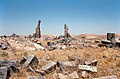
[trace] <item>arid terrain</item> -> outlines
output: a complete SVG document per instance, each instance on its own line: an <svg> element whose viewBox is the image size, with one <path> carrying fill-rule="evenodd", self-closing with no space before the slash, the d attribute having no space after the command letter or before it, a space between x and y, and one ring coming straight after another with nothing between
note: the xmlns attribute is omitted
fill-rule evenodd
<svg viewBox="0 0 120 79"><path fill-rule="evenodd" d="M54 37L56 36L48 35L43 35L42 38L32 40L32 39L26 37L26 39L23 35L23 37L14 37L0 38L1 42L5 42L5 39L10 45L6 48L8 49L0 49L0 60L16 60L19 62L24 57L28 57L26 56L32 55L36 56L39 61L38 65L34 67L30 66L34 69L33 70L39 69L37 70L41 70L41 67L45 65L50 62L67 61L73 61L74 63L74 60L70 60L70 57L73 58L77 57L81 59L84 62L88 62L95 59L96 61L97 59L97 65L95 65L97 68L97 72L94 72L85 70L86 72L84 77L82 73L83 70L78 69L78 66L75 66L74 69L69 68L66 70L65 70L67 73L67 75L72 73L73 71L77 71L77 73L79 77L79 79L89 79L115 75L119 79L120 77L120 48L118 47L113 47L111 48L103 46L101 47L98 46L101 40L105 40L106 39L106 35L98 35L86 34L83 34L79 35L74 35L73 38L77 40L73 41L70 42L70 46L66 46L65 48L60 48L58 47L52 50L47 47L47 42L55 42L61 40L57 38ZM61 73L65 75L58 67L54 69L49 73L44 73L46 74L42 75L39 73L31 71L27 71L26 67L23 67L24 63L23 65L18 66L19 72L15 73L12 74L9 79L28 79L29 76L42 76L46 79L75 79L71 77L67 78L59 78L58 72L59 73ZM37 41L38 44L39 42L41 46L45 47L45 51L43 48L38 48L33 45L34 41L35 42ZM79 42L84 38L86 40L85 45L81 46L82 45L80 44L84 42ZM119 33L117 36L116 34L116 38L118 38L120 37ZM94 42L97 40L98 43ZM56 43L56 45L60 45L58 44ZM106 79L108 79L107 77Z"/></svg>

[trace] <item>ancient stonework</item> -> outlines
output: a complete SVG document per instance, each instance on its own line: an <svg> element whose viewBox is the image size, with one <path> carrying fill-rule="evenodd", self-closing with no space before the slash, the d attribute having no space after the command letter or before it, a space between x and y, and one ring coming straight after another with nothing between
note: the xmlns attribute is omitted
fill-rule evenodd
<svg viewBox="0 0 120 79"><path fill-rule="evenodd" d="M113 43L111 44L116 44L115 35L115 33L107 33L107 40L111 41Z"/></svg>
<svg viewBox="0 0 120 79"><path fill-rule="evenodd" d="M38 20L38 25L36 29L36 32L32 35L36 38L40 38L41 36L40 26L41 20Z"/></svg>
<svg viewBox="0 0 120 79"><path fill-rule="evenodd" d="M109 41L115 40L115 33L107 33L107 40L111 40Z"/></svg>
<svg viewBox="0 0 120 79"><path fill-rule="evenodd" d="M66 38L70 37L70 35L68 31L68 28L65 23L64 28L64 35Z"/></svg>

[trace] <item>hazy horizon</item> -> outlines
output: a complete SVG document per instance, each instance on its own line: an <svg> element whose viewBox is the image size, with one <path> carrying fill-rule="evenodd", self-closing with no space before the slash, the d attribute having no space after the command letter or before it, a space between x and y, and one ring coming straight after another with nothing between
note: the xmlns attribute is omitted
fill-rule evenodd
<svg viewBox="0 0 120 79"><path fill-rule="evenodd" d="M108 32L113 32L117 34L120 34L120 4L120 0L0 0L0 35L10 35L13 33L15 33L19 35L27 35L32 34L35 32L35 28L37 27L38 20L41 20L41 30L42 34L62 35L63 35L63 31L64 25L65 24L69 27L69 31L71 35L88 34L104 34L104 35Z"/></svg>

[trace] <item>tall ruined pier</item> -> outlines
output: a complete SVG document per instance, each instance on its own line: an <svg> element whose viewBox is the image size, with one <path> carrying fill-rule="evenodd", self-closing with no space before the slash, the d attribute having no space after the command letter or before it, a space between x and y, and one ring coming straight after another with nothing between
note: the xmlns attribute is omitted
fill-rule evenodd
<svg viewBox="0 0 120 79"><path fill-rule="evenodd" d="M36 28L36 32L34 33L34 37L37 38L41 38L41 34L40 27L41 20L38 20L38 24Z"/></svg>
<svg viewBox="0 0 120 79"><path fill-rule="evenodd" d="M70 36L70 35L68 31L68 28L65 23L64 28L64 34L65 38L71 37Z"/></svg>

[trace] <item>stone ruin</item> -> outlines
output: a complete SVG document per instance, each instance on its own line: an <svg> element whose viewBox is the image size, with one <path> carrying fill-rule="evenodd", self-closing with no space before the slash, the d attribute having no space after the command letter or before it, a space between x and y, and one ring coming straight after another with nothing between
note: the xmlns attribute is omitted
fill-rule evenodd
<svg viewBox="0 0 120 79"><path fill-rule="evenodd" d="M120 42L116 40L115 33L107 33L107 39L106 40L102 40L101 42L102 43L98 45L102 46L109 47L111 48L116 47L120 47Z"/></svg>
<svg viewBox="0 0 120 79"><path fill-rule="evenodd" d="M107 40L111 41L113 45L114 44L115 46L116 42L115 37L115 33L107 33Z"/></svg>
<svg viewBox="0 0 120 79"><path fill-rule="evenodd" d="M37 31L33 34L34 38L41 38L41 34L40 27L41 20L38 20L38 24L36 30Z"/></svg>
<svg viewBox="0 0 120 79"><path fill-rule="evenodd" d="M70 36L70 35L68 31L69 28L66 26L66 23L64 26L64 34L65 38L71 37Z"/></svg>
<svg viewBox="0 0 120 79"><path fill-rule="evenodd" d="M36 56L32 55L28 55L27 57L23 57L20 61L14 60L6 61L8 60L0 60L0 79L9 79L13 73L17 73L21 71L20 68L20 66L25 68L27 72L37 73L40 75L38 76L28 76L28 78L26 79L48 79L44 77L47 75L45 74L50 74L50 73L52 74L53 72L53 76L54 78L52 79L80 79L81 77L87 79L89 78L89 79L118 79L116 75L106 76L101 77L97 78L90 78L91 77L89 76L91 73L96 74L98 70L98 69L97 65L98 61L99 60L93 59L89 61L86 61L80 57L70 56L69 55L68 60L62 61L50 61L45 64L40 66L40 65L38 64L41 63L38 58ZM38 68L34 67L36 66L39 66ZM43 62L45 62L44 60ZM79 75L80 74L82 75Z"/></svg>
<svg viewBox="0 0 120 79"><path fill-rule="evenodd" d="M115 33L107 33L107 40L111 40L109 41L115 40Z"/></svg>

